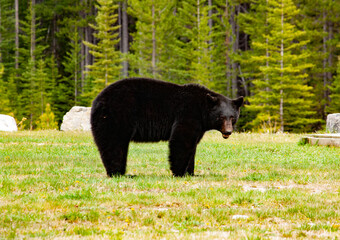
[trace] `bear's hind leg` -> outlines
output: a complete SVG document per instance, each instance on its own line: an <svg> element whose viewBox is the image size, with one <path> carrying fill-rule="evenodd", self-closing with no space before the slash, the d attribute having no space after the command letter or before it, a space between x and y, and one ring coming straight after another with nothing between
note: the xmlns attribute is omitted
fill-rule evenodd
<svg viewBox="0 0 340 240"><path fill-rule="evenodd" d="M102 161L106 170L108 176L111 177L115 176L124 175L126 171L127 156L128 150L129 142L125 143L119 142L112 142L108 144L104 144L107 145L102 147L106 149L107 150L100 150Z"/></svg>
<svg viewBox="0 0 340 240"><path fill-rule="evenodd" d="M106 170L108 176L111 177L117 175L124 175L126 170L127 156L128 152L129 142L131 137L126 126L125 128L120 126L125 132L119 131L118 124L115 124L109 121L92 121L92 131L94 138L96 144L100 153L102 161Z"/></svg>

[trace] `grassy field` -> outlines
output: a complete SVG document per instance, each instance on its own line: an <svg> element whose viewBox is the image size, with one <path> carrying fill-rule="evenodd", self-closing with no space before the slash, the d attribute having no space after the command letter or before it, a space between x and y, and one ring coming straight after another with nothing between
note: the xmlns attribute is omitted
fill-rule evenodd
<svg viewBox="0 0 340 240"><path fill-rule="evenodd" d="M97 150L89 133L67 133L55 131L40 131L35 132L0 133L0 238L48 238L77 239L81 238L122 239L276 239L287 238L340 239L340 148L298 145L299 136L288 134L271 135L267 134L233 134L228 140L224 140L218 132L208 132L198 147L196 158L196 177L173 178L169 170L167 143L139 144L134 143L130 145L127 176L116 178L107 178Z"/></svg>

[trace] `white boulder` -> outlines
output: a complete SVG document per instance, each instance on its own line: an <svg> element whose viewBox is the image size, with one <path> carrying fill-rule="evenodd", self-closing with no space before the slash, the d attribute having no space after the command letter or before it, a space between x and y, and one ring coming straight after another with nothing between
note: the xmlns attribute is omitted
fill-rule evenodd
<svg viewBox="0 0 340 240"><path fill-rule="evenodd" d="M327 116L326 125L326 131L332 133L340 133L340 113L333 113L335 114L330 114Z"/></svg>
<svg viewBox="0 0 340 240"><path fill-rule="evenodd" d="M18 130L15 119L13 117L6 115L0 114L0 131L7 131L9 132L18 131Z"/></svg>
<svg viewBox="0 0 340 240"><path fill-rule="evenodd" d="M91 107L89 107L73 106L70 111L65 114L63 118L63 121L60 128L61 131L90 131L91 129L90 119Z"/></svg>

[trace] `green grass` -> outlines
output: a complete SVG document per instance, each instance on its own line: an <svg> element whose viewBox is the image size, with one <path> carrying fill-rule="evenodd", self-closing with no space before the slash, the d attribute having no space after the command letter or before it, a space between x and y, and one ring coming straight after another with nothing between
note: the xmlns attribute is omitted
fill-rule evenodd
<svg viewBox="0 0 340 240"><path fill-rule="evenodd" d="M89 133L67 133L55 131L38 131L35 132L0 133L0 239L15 238L53 238L156 239L257 239L284 238L338 239L340 235L340 148L298 145L299 135L287 134L233 134L228 140L224 140L218 132L208 132L198 147L195 172L198 176L179 178L172 177L167 159L168 151L166 142L147 144L131 143L129 151L127 176L116 178L107 178L97 150Z"/></svg>

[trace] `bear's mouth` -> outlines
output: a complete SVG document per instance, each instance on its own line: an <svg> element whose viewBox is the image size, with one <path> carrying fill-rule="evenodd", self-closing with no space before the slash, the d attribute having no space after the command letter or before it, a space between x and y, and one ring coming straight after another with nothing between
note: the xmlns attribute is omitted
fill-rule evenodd
<svg viewBox="0 0 340 240"><path fill-rule="evenodd" d="M222 137L225 139L230 138L228 137L232 134L228 134L222 133Z"/></svg>

